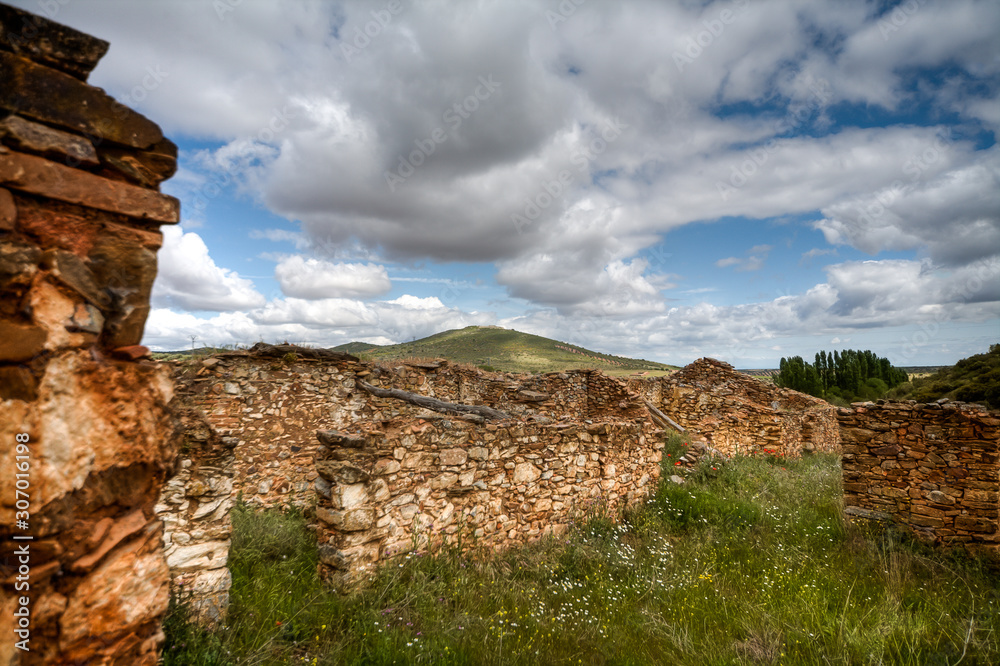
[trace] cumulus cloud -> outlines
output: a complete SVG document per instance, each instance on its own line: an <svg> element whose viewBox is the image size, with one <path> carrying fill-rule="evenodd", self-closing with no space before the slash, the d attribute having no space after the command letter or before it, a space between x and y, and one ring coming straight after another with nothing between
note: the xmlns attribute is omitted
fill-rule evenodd
<svg viewBox="0 0 1000 666"><path fill-rule="evenodd" d="M275 274L283 293L287 296L306 299L341 298L362 298L380 295L389 291L392 285L384 266L372 264L348 263L334 263L313 258L305 258L300 255L294 255L281 260L276 267Z"/></svg>
<svg viewBox="0 0 1000 666"><path fill-rule="evenodd" d="M843 263L828 267L828 280L801 293L781 296L769 301L724 307L707 303L670 308L661 314L639 318L619 317L567 317L552 309L500 320L500 324L553 338L563 333L570 342L624 355L657 354L656 358L685 363L698 356L709 355L752 368L755 360L773 359L773 348L778 340L810 340L805 345L808 353L815 352L815 335L836 336L844 341L877 327L900 331L910 327L909 338L903 332L883 343L884 351L901 362L913 363L913 330L938 332L945 323L988 321L1000 317L1000 258L980 261L956 271L934 269L921 262L892 260ZM981 344L966 343L967 354L982 352ZM986 330L985 341L996 338Z"/></svg>
<svg viewBox="0 0 1000 666"><path fill-rule="evenodd" d="M294 298L274 299L262 307L243 312L223 313L213 317L203 318L166 308L154 308L148 321L144 337L145 344L157 349L181 349L190 344L189 336L194 335L205 344L219 345L224 344L248 345L260 340L287 340L293 343L317 346L333 346L351 341L366 341L378 344L388 344L427 336L440 331L474 325L491 325L496 323L496 316L490 313L470 313L448 307L437 298L404 295L392 300L367 302L343 298L307 300Z"/></svg>
<svg viewBox="0 0 1000 666"><path fill-rule="evenodd" d="M296 256L271 254L285 298L266 302L247 279L214 264L198 234L168 230L154 300L159 312L153 326L226 327L299 339L401 339L436 327L491 320L492 314L461 312L437 302L402 300L370 302L392 286L384 265L430 262L492 262L499 285L531 312L509 319L540 332L571 334L639 349L682 345L689 353L733 340L765 320L760 337L825 332L947 315L957 320L996 316L994 288L965 289L974 274L1000 255L1000 150L983 137L998 128L996 35L1000 30L1000 5L989 0L884 5L793 0L691 3L586 3L552 29L546 0L455 7L434 3L410 3L357 52L345 50L379 4L314 2L207 4L93 2L61 4L57 19L110 40L113 46L91 80L164 125L168 135L208 141L185 154L183 172L167 184L198 222L206 201L235 191L298 228L259 231L257 237L294 245ZM663 294L677 279L647 255L673 229L696 222L738 217L745 222L807 214L832 248L813 248L803 261L857 249L870 254L907 251L913 259L828 265L826 282L765 304L669 306ZM720 268L756 272L777 254L756 246L743 255L716 259ZM192 322L178 308L233 313ZM736 12L707 37L724 9ZM932 109L911 125L909 109ZM875 127L866 118L906 118Z"/></svg>
<svg viewBox="0 0 1000 666"><path fill-rule="evenodd" d="M163 245L158 254L158 271L151 298L153 307L174 307L187 310L232 311L262 306L266 298L257 291L251 281L240 277L235 271L217 266L209 254L207 246L197 233L184 231L178 226L166 226L162 229L164 237Z"/></svg>

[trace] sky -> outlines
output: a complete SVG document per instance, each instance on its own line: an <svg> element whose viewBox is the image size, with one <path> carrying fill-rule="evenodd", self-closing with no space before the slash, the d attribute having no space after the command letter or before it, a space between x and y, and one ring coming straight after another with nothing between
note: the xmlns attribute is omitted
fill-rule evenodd
<svg viewBox="0 0 1000 666"><path fill-rule="evenodd" d="M355 340L387 345L471 325L499 325L617 354L683 365L706 355L748 368L776 367L780 357L851 348L872 350L899 366L951 364L1000 340L1000 2L971 0L884 2L797 0L654 1L538 0L321 2L294 0L16 0L12 3L107 40L112 46L89 80L159 124L180 149L179 172L161 188L182 203L181 224L165 228L144 344L155 350L276 342L331 346Z"/></svg>

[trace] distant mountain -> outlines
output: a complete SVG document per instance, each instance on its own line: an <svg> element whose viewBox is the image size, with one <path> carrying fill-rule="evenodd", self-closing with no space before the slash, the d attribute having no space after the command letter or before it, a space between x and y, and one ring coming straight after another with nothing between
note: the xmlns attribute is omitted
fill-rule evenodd
<svg viewBox="0 0 1000 666"><path fill-rule="evenodd" d="M416 357L429 358L445 358L452 361L491 368L499 371L529 373L558 371L579 368L597 368L610 375L621 376L647 371L648 376L664 375L676 370L677 366L599 353L574 345L535 335L498 327L471 326L466 328L446 331L406 343L382 346L359 342L352 342L332 348L374 360L386 360Z"/></svg>
<svg viewBox="0 0 1000 666"><path fill-rule="evenodd" d="M352 355L365 352L371 350L383 348L382 346L361 342L351 342L331 348L334 351L344 352Z"/></svg>

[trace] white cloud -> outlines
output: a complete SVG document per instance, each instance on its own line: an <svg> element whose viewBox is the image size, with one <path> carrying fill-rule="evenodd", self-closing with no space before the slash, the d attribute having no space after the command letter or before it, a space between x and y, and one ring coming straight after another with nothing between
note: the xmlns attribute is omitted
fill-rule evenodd
<svg viewBox="0 0 1000 666"><path fill-rule="evenodd" d="M327 347L357 340L386 344L423 337L445 330L473 325L490 325L496 323L496 317L489 313L468 313L446 306L436 297L423 298L405 294L390 301L366 302L348 299L307 300L292 298L272 300L263 307L246 312L224 313L206 319L165 308L154 308L148 320L143 342L154 349L182 349L190 346L190 335L196 335L200 345L221 345L226 344L249 345L259 340L281 341Z"/></svg>
<svg viewBox="0 0 1000 666"><path fill-rule="evenodd" d="M715 262L715 267L724 268L735 266L735 271L742 272L757 271L763 267L768 255L773 248L769 245L761 244L748 249L746 258L730 257L721 259Z"/></svg>
<svg viewBox="0 0 1000 666"><path fill-rule="evenodd" d="M336 263L294 255L281 260L276 267L275 274L283 293L291 297L307 299L342 298L364 298L380 295L389 291L392 285L384 266L372 264L348 263Z"/></svg>
<svg viewBox="0 0 1000 666"><path fill-rule="evenodd" d="M175 307L188 310L225 311L241 310L262 306L265 301L264 296L257 291L251 281L240 277L235 271L217 266L209 254L208 249L201 237L193 232L186 233L178 226L164 226L162 230L164 237L163 245L158 254L158 271L151 298L153 307Z"/></svg>
<svg viewBox="0 0 1000 666"><path fill-rule="evenodd" d="M91 79L164 125L173 138L210 139L220 145L184 156L182 171L164 188L181 195L190 224L203 221L198 202L239 193L301 228L257 234L317 258L271 254L286 298L266 303L249 281L213 262L198 235L168 230L153 305L177 309L244 310L246 314L194 321L160 312L160 320L216 332L227 327L301 339L339 338L400 339L435 327L490 320L490 314L466 313L415 296L369 304L391 285L382 263L493 262L497 282L532 311L511 321L623 347L698 350L734 344L747 329L760 336L821 334L896 321L917 322L944 315L956 321L995 316L994 290L968 288L974 272L1000 256L1000 148L981 149L985 130L998 129L996 36L1000 31L1000 5L990 0L903 3L880 18L876 4L810 1L585 3L554 32L545 19L547 0L456 7L439 3L411 3L359 53L347 59L341 48L380 5L300 1L238 3L220 17L213 4L92 2L62 4L57 19L110 40L113 46ZM658 262L640 258L678 226L728 217L757 220L817 212L826 242L871 253L907 252L908 261L847 262L827 267L827 282L767 304L668 308L661 292L676 280ZM680 70L673 56L729 7L746 6ZM754 272L778 257L759 245L740 256L719 258L717 267ZM474 94L483 76L501 84L456 124L446 113ZM860 117L928 112L911 125L890 121L884 127L851 127L851 104ZM384 177L416 152L422 163L392 192ZM816 247L801 258L814 261L835 251ZM516 226L511 215L530 212L530 225ZM151 67L156 85L142 88ZM622 130L602 135L616 121Z"/></svg>

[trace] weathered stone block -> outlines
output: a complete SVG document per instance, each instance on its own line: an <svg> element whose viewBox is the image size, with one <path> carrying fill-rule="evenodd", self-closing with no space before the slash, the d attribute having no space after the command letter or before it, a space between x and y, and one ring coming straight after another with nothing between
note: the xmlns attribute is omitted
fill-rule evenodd
<svg viewBox="0 0 1000 666"><path fill-rule="evenodd" d="M378 460L375 465L373 470L373 474L378 475L385 475L397 473L401 468L400 463L393 459L382 458Z"/></svg>
<svg viewBox="0 0 1000 666"><path fill-rule="evenodd" d="M997 530L996 522L985 519L968 516L956 516L954 525L956 529L977 533L994 534Z"/></svg>
<svg viewBox="0 0 1000 666"><path fill-rule="evenodd" d="M17 219L17 209L12 195L9 190L0 188L0 231L9 231L13 230Z"/></svg>
<svg viewBox="0 0 1000 666"><path fill-rule="evenodd" d="M458 482L458 474L447 472L437 476L430 481L430 487L433 489L445 489L450 488Z"/></svg>
<svg viewBox="0 0 1000 666"><path fill-rule="evenodd" d="M513 475L513 482L516 484L530 483L535 481L540 477L541 473L532 463L524 462L515 465Z"/></svg>
<svg viewBox="0 0 1000 666"><path fill-rule="evenodd" d="M92 166L99 164L93 145L84 138L12 115L0 121L0 141L20 151L39 153L45 156L53 156L63 161L69 166L74 167L79 165Z"/></svg>
<svg viewBox="0 0 1000 666"><path fill-rule="evenodd" d="M455 466L465 464L469 457L468 453L464 449L456 448L451 449L447 449L440 452L439 459L440 464L446 466Z"/></svg>
<svg viewBox="0 0 1000 666"><path fill-rule="evenodd" d="M179 202L174 197L124 183L110 180L38 157L21 153L9 152L0 162L0 184L8 188L114 213L118 213L138 219L171 224L179 221ZM0 51L0 73L4 54ZM4 89L0 85L0 99Z"/></svg>
<svg viewBox="0 0 1000 666"><path fill-rule="evenodd" d="M8 50L31 60L67 73L83 81L107 51L109 43L48 19L8 5L0 4L0 50Z"/></svg>
<svg viewBox="0 0 1000 666"><path fill-rule="evenodd" d="M18 323L8 320L0 320L0 361L17 362L30 360L44 350L48 334L45 329L35 325Z"/></svg>

